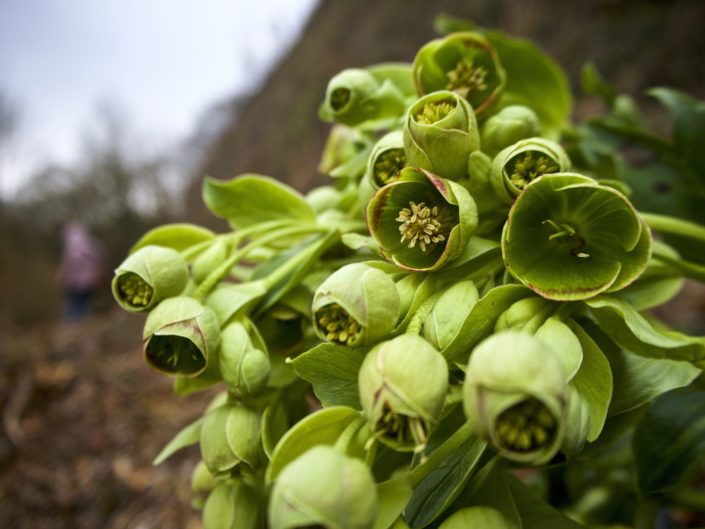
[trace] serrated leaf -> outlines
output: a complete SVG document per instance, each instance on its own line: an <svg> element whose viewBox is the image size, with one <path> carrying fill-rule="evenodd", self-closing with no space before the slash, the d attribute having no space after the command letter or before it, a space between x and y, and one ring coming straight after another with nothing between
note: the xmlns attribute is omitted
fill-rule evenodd
<svg viewBox="0 0 705 529"><path fill-rule="evenodd" d="M207 176L204 180L202 191L204 202L212 213L219 217L226 218L235 228L243 228L267 221L286 220L315 223L315 213L300 194L288 186L272 178L254 174L244 174L227 181L222 181Z"/></svg>
<svg viewBox="0 0 705 529"><path fill-rule="evenodd" d="M358 372L361 365L369 348L360 348L354 349L330 343L323 343L291 360L291 364L298 375L312 384L315 395L325 407L342 405L354 408L360 408L358 385Z"/></svg>

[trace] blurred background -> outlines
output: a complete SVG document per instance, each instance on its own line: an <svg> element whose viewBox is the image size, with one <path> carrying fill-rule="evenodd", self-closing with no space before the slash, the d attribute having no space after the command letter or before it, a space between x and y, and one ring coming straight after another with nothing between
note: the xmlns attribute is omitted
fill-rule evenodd
<svg viewBox="0 0 705 529"><path fill-rule="evenodd" d="M647 87L668 85L705 99L705 2L698 0L586 0L578 3L555 0L287 0L204 0L200 2L59 0L0 0L0 407L0 520L5 527L58 528L198 528L200 516L189 508L189 474L198 454L187 451L157 469L150 462L164 443L203 409L207 395L179 400L171 394L170 381L148 371L140 356L141 317L124 315L113 306L108 289L110 274L136 239L149 228L166 222L189 221L222 228L206 211L200 199L200 180L206 173L224 179L249 171L274 176L303 191L325 180L315 169L329 127L316 119L328 79L343 68L393 60L410 61L421 44L434 37L433 19L443 12L534 41L565 67L574 88L576 120L601 111L600 102L578 94L581 66L591 60L617 89L639 97ZM88 280L93 294L88 300L66 298L68 247L91 254L95 264ZM702 331L703 297L701 292L680 299L683 326Z"/></svg>

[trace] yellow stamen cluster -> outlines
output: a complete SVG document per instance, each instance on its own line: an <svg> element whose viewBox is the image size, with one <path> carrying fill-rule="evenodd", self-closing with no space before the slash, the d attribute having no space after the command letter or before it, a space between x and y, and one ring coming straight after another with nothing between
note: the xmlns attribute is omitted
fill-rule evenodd
<svg viewBox="0 0 705 529"><path fill-rule="evenodd" d="M450 101L438 101L427 103L418 111L414 114L414 118L417 123L426 125L430 125L442 120L454 111L456 106L454 102Z"/></svg>
<svg viewBox="0 0 705 529"><path fill-rule="evenodd" d="M571 255L581 258L586 258L590 257L590 254L583 251L587 245L587 241L581 236L577 232L573 227L565 223L558 223L550 219L545 219L542 224L547 224L555 231L548 238L551 240L567 240L575 243L575 246L570 250Z"/></svg>
<svg viewBox="0 0 705 529"><path fill-rule="evenodd" d="M409 241L408 248L414 248L418 241L421 250L425 252L430 244L434 244L445 240L445 236L439 232L441 228L442 224L438 219L439 215L439 210L437 206L430 208L426 206L424 202L417 204L412 201L409 208L403 208L396 219L400 223L399 230L402 236L401 242Z"/></svg>
<svg viewBox="0 0 705 529"><path fill-rule="evenodd" d="M519 452L527 452L539 449L551 442L555 434L557 427L556 421L554 417L545 405L535 398L530 398L507 409L500 414L496 422L496 432L502 444L508 449Z"/></svg>
<svg viewBox="0 0 705 529"><path fill-rule="evenodd" d="M362 332L362 326L353 318L339 305L335 303L331 303L318 310L315 316L318 326L325 334L325 339L330 342L351 346L357 342Z"/></svg>
<svg viewBox="0 0 705 529"><path fill-rule="evenodd" d="M123 300L131 305L135 307L145 307L151 302L153 294L153 288L138 275L131 272L122 274L118 280L118 290Z"/></svg>
<svg viewBox="0 0 705 529"><path fill-rule="evenodd" d="M375 425L375 436L384 438L402 445L413 445L415 453L423 451L426 445L427 435L427 427L423 420L394 412L388 402L384 401L381 416Z"/></svg>
<svg viewBox="0 0 705 529"><path fill-rule="evenodd" d="M404 149L398 148L396 149L390 149L383 152L378 156L374 163L373 170L373 176L376 182L381 185L385 185L395 180L398 173L406 164L406 158Z"/></svg>
<svg viewBox="0 0 705 529"><path fill-rule="evenodd" d="M534 179L544 174L555 173L559 171L558 165L549 157L530 151L514 162L510 179L511 183L518 189L523 189Z"/></svg>
<svg viewBox="0 0 705 529"><path fill-rule="evenodd" d="M488 87L486 80L488 73L486 68L479 66L474 66L472 60L465 58L457 63L456 67L452 70L446 73L447 81L447 89L453 91L466 99L472 92L486 90Z"/></svg>

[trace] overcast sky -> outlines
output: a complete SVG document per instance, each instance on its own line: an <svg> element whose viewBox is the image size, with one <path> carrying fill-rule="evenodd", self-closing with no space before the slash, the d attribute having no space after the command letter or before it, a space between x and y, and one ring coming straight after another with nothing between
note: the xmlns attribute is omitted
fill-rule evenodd
<svg viewBox="0 0 705 529"><path fill-rule="evenodd" d="M20 109L20 128L8 149L0 153L0 192L7 194L15 191L25 175L48 161L71 163L79 152L82 133L90 123L98 103L110 102L125 111L130 127L156 147L176 142L190 133L199 115L213 103L253 87L280 53L296 38L318 0L28 0L0 0L0 88Z"/></svg>

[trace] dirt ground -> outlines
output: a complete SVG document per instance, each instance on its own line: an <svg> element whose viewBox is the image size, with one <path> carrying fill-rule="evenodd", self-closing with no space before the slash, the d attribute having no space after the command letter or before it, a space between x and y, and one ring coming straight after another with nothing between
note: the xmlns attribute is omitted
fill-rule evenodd
<svg viewBox="0 0 705 529"><path fill-rule="evenodd" d="M56 529L104 528L109 529L196 529L200 527L200 513L190 507L190 472L198 457L197 448L187 449L160 466L154 467L151 462L160 449L178 430L200 414L210 397L206 394L179 399L172 394L170 380L149 370L141 358L140 341L143 318L116 311L91 316L76 324L46 326L24 334L0 335L0 395L3 413L3 426L0 432L0 526L7 528Z"/></svg>

